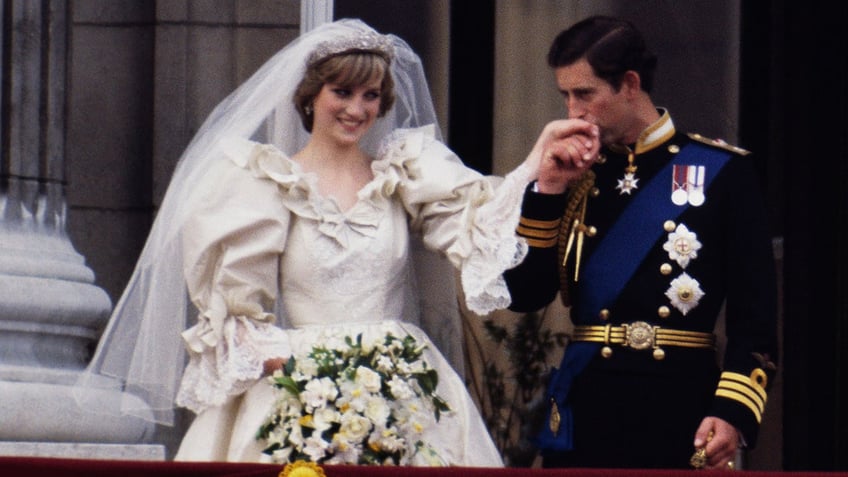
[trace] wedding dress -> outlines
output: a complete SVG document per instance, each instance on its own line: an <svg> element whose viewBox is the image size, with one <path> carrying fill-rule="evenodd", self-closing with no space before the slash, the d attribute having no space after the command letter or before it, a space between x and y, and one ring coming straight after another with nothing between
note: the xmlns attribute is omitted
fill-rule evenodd
<svg viewBox="0 0 848 477"><path fill-rule="evenodd" d="M490 253L502 245L515 246L508 238L501 243L487 239L513 235L518 202L504 200L523 192L522 170L495 189L486 178L464 167L434 135L432 126L395 132L381 148L381 154L372 164L374 179L359 191L357 203L343 212L332 198L319 194L315 175L302 172L298 164L273 147L236 138L223 147L231 161L206 179L219 185L198 184L209 191L204 206L186 225L185 267L190 294L202 317L199 323L182 334L192 350L177 402L200 413L182 443L177 460L259 461L266 459L256 435L275 399L271 384L258 376L263 360L277 356L302 355L313 346L362 334L366 342L389 332L399 337L409 334L428 346L424 357L440 376L437 392L453 409L426 433L426 439L446 464L465 466L502 466L501 458L461 378L417 324L416 284L410 253L411 234L420 231L424 243L444 253L455 266L484 267L496 271L511 264L493 262L501 252ZM278 328L267 310L278 299L289 329ZM495 228L481 232L480 225ZM482 210L475 204L491 204Z"/></svg>
<svg viewBox="0 0 848 477"><path fill-rule="evenodd" d="M307 58L326 44L354 44L377 33L359 20L341 20L317 27L288 44L215 108L181 157L134 272L74 393L79 404L92 412L134 416L163 425L173 425L175 407L185 406L198 413L179 450L180 460L263 460L256 434L271 406L271 386L260 376L263 360L302 352L337 335L397 333L401 337L409 333L428 345L425 358L439 373L438 392L454 410L433 428L430 438L443 462L453 465L503 465L461 378L461 336L454 283L456 269L468 309L482 315L509 305L509 294L501 274L523 258L527 245L514 234L524 189L536 169L525 163L500 181L469 170L442 142L420 59L400 37L384 35L394 51L390 67L395 84L395 105L371 126L360 146L372 158L373 180L360 190L357 203L342 211L332 198L319 194L315 177L304 172L288 158L304 147L309 138L292 103L293 92L304 75ZM124 394L119 410L97 406L101 388Z"/></svg>

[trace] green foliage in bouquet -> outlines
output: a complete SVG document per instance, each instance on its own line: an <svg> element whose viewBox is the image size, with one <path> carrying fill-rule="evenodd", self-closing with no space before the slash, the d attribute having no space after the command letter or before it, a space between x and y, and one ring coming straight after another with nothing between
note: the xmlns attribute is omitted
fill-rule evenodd
<svg viewBox="0 0 848 477"><path fill-rule="evenodd" d="M440 461L437 452L424 440L425 431L438 422L442 414L450 411L449 405L435 393L439 376L422 358L425 347L409 335L399 338L389 333L371 343L363 343L361 334L354 339L345 335L343 346L318 345L304 356L292 356L281 370L268 379L277 392L277 399L267 419L258 431L257 438L267 443L263 451L279 463L301 460L331 464L402 465L418 462L432 463Z"/></svg>

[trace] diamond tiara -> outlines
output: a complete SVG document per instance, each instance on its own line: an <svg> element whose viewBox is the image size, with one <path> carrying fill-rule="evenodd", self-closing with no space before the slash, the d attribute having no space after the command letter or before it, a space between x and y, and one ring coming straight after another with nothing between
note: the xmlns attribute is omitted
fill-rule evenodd
<svg viewBox="0 0 848 477"><path fill-rule="evenodd" d="M330 57L344 53L357 52L367 52L377 54L385 58L387 62L391 62L394 55L394 49L388 36L377 33L373 31L358 32L355 36L349 36L337 38L320 43L308 57L307 65L313 65Z"/></svg>

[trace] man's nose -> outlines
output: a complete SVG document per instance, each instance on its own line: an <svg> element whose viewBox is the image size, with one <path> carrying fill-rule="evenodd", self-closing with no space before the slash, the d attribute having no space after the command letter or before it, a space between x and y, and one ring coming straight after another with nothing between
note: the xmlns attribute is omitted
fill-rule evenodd
<svg viewBox="0 0 848 477"><path fill-rule="evenodd" d="M585 113L585 109L580 106L578 101L571 99L566 101L565 107L567 112L567 117L570 119L578 119L582 118Z"/></svg>

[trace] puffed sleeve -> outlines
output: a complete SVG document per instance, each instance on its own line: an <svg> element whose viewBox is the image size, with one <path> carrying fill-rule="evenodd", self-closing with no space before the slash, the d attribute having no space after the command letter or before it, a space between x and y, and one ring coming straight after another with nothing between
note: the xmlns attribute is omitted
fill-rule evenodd
<svg viewBox="0 0 848 477"><path fill-rule="evenodd" d="M510 297L502 276L504 271L517 265L527 252L526 242L515 234L524 189L531 179L532 171L528 165L521 165L504 178L486 177L465 166L449 148L435 138L433 126L397 131L381 147L380 160L374 168L384 168L387 179L386 187L395 189L410 216L413 230L421 233L426 246L431 249L441 251L459 271L468 309L480 315L509 306Z"/></svg>
<svg viewBox="0 0 848 477"><path fill-rule="evenodd" d="M242 393L262 375L264 360L291 355L286 333L275 325L274 304L278 294L279 259L285 247L290 214L282 205L276 183L254 172L257 163L279 161L281 157L268 154L258 144L245 141L228 142L224 149L230 160L219 161L197 188L202 191L198 196L196 211L187 221L182 232L183 242L184 272L190 297L198 311L197 324L182 333L189 356L176 404L198 412L208 407L223 404L228 397Z"/></svg>

